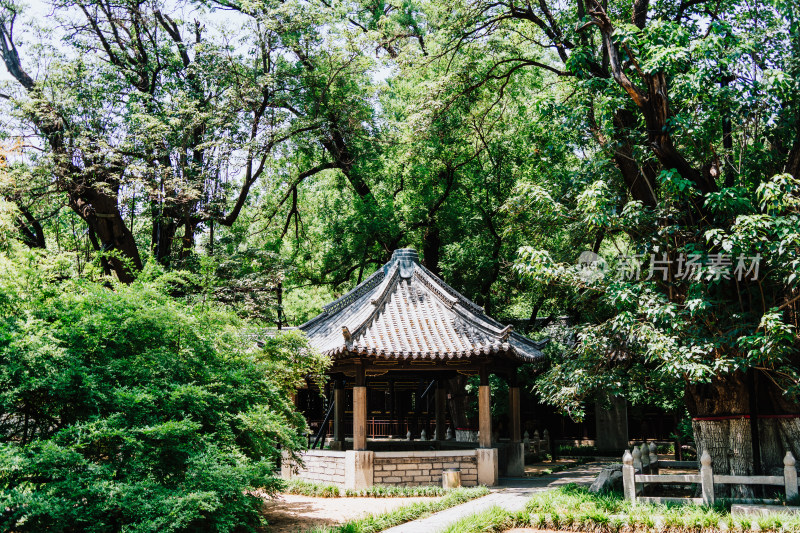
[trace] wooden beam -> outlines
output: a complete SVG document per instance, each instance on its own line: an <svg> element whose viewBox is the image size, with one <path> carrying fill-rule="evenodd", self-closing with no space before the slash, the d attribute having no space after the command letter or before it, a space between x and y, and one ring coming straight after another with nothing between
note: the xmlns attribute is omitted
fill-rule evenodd
<svg viewBox="0 0 800 533"><path fill-rule="evenodd" d="M479 358L467 359L436 359L410 360L392 359L386 360L367 357L354 357L335 360L327 372L328 375L342 373L350 377L355 377L359 365L363 366L367 374L371 376L407 374L415 375L421 372L427 373L431 372L470 373L478 373L481 367L491 368L492 373L509 374L514 373L520 362L499 357L491 357L483 356Z"/></svg>

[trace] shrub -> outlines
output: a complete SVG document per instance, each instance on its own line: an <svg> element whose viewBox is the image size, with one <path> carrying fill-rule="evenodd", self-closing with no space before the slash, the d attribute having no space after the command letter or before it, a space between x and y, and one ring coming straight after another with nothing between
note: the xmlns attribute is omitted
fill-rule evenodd
<svg viewBox="0 0 800 533"><path fill-rule="evenodd" d="M17 270L6 258L0 259L0 530L27 531L218 531L253 530L260 525L260 495L281 488L273 470L282 448L293 450L302 447L305 423L288 399L301 376L322 369L319 356L297 357L305 341L295 334L267 340L262 349L240 334L247 325L229 313L204 305L187 306L156 288L158 283L137 282L130 286L108 286L82 281L49 282L45 279L29 279L32 271Z"/></svg>

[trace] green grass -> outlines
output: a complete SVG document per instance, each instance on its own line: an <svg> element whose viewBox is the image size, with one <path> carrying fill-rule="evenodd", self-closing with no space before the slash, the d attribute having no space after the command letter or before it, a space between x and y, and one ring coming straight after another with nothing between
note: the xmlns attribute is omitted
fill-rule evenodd
<svg viewBox="0 0 800 533"><path fill-rule="evenodd" d="M316 497L332 498L341 497L416 497L445 496L450 490L435 486L420 486L414 487L392 486L382 486L378 485L359 490L344 489L336 485L316 483L297 479L292 479L287 482L284 493Z"/></svg>
<svg viewBox="0 0 800 533"><path fill-rule="evenodd" d="M492 507L490 509L463 519L443 530L442 533L490 533L501 532L511 528L520 522L520 516L509 512L499 507Z"/></svg>
<svg viewBox="0 0 800 533"><path fill-rule="evenodd" d="M601 533L644 533L656 530L662 533L690 533L745 532L755 529L765 532L800 532L800 515L778 512L762 516L731 515L724 505L716 506L631 504L617 494L594 495L589 493L585 488L569 485L558 489L538 494L531 498L523 512L513 513L496 508L465 518L446 529L444 533L485 533L500 532L515 527Z"/></svg>
<svg viewBox="0 0 800 533"><path fill-rule="evenodd" d="M310 530L306 533L375 533L383 530L409 521L418 519L485 495L489 492L485 486L468 488L460 488L449 491L445 496L435 501L414 503L382 514L372 515L334 527L318 527Z"/></svg>

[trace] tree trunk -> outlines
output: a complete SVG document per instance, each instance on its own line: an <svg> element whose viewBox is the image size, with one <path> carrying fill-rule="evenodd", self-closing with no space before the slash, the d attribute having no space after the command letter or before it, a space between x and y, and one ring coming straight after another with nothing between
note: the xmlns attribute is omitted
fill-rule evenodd
<svg viewBox="0 0 800 533"><path fill-rule="evenodd" d="M194 253L196 223L192 221L190 216L187 215L184 225L184 234L181 241L181 249L179 255L179 259L185 259Z"/></svg>
<svg viewBox="0 0 800 533"><path fill-rule="evenodd" d="M130 283L134 281L136 272L142 268L142 263L134 237L132 233L125 223L119 209L116 193L106 193L94 188L88 188L78 192L69 191L69 205L80 217L84 219L101 243L101 252L117 252L109 255L107 260L110 267L116 274L119 280L124 283Z"/></svg>
<svg viewBox="0 0 800 533"><path fill-rule="evenodd" d="M711 457L714 474L755 475L754 469L749 418L749 397L745 376L741 371L731 375L715 377L711 383L687 386L687 403L691 417L698 457L707 451ZM731 496L747 498L753 497L751 489L745 486L731 486ZM718 497L728 496L728 486L716 485L715 490Z"/></svg>
<svg viewBox="0 0 800 533"><path fill-rule="evenodd" d="M712 459L712 467L715 474L750 475L782 475L783 458L788 450L797 456L800 451L800 420L793 416L797 411L797 406L785 399L774 383L761 373L756 374L756 387L749 386L746 373L738 372L732 374L717 376L710 383L686 386L687 405L691 416L698 456L707 450ZM753 498L752 487L716 485L715 490L718 497ZM751 421L751 415L756 417L758 461L754 455L754 446ZM757 391L756 396L751 405L751 391ZM760 472L756 472L756 464L761 464Z"/></svg>
<svg viewBox="0 0 800 533"><path fill-rule="evenodd" d="M467 382L467 378L460 375L447 380L447 390L450 397L448 404L454 432L458 428L472 428L475 421L468 418L467 413L469 402L469 396L464 389Z"/></svg>
<svg viewBox="0 0 800 533"><path fill-rule="evenodd" d="M423 239L423 265L436 275L440 277L440 271L439 266L441 243L440 232L434 221L426 229Z"/></svg>
<svg viewBox="0 0 800 533"><path fill-rule="evenodd" d="M155 258L162 265L168 266L173 242L177 231L177 224L174 218L164 213L160 201L155 200L151 202L152 228L151 241L152 251Z"/></svg>

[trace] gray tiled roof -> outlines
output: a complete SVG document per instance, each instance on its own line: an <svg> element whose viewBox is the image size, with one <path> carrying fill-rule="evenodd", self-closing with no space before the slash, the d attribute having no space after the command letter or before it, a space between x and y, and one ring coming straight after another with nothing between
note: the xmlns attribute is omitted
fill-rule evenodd
<svg viewBox="0 0 800 533"><path fill-rule="evenodd" d="M325 354L335 358L356 354L379 358L424 359L443 359L466 358L483 354L501 354L526 362L533 362L542 359L541 349L547 341L538 343L512 331L511 326L505 326L485 315L481 308L456 291L420 264L416 251L409 249L395 250L391 260L353 290L325 307L322 313L299 328L308 334L310 344Z"/></svg>

